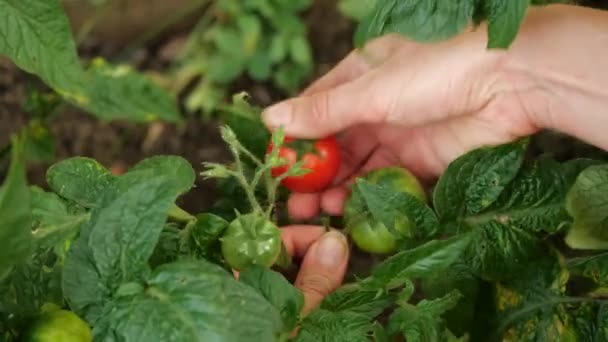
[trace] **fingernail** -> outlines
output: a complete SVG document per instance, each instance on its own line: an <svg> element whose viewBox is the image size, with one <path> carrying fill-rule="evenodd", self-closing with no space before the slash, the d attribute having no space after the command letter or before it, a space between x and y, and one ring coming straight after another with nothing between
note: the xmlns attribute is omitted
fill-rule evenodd
<svg viewBox="0 0 608 342"><path fill-rule="evenodd" d="M341 264L346 256L347 252L347 242L344 235L335 231L330 231L323 236L320 240L315 253L315 256L320 264L329 267L335 267Z"/></svg>
<svg viewBox="0 0 608 342"><path fill-rule="evenodd" d="M291 123L292 117L292 113L289 105L282 103L269 107L263 114L263 119L266 123L268 125L274 128L285 126Z"/></svg>

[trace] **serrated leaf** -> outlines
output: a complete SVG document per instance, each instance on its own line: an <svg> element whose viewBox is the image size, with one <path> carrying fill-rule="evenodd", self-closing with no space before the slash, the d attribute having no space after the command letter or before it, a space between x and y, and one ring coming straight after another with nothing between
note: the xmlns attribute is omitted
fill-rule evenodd
<svg viewBox="0 0 608 342"><path fill-rule="evenodd" d="M441 271L448 267L460 257L470 243L470 235L463 234L446 240L433 240L414 249L400 252L395 254L376 266L372 271L372 275L362 283L363 288L371 290L387 288L389 289L398 287L410 278L421 278Z"/></svg>
<svg viewBox="0 0 608 342"><path fill-rule="evenodd" d="M105 120L123 119L138 122L150 122L160 120L170 122L177 122L181 120L175 99L166 91L154 83L151 79L137 72L127 65L112 65L101 59L95 59L87 70L85 76L89 98L87 102L79 103L80 107L95 114L99 118Z"/></svg>
<svg viewBox="0 0 608 342"><path fill-rule="evenodd" d="M485 4L487 8L486 11L488 15L488 42L487 47L491 49L496 48L500 48L504 49L508 48L515 39L519 30L520 26L524 19L531 0L487 0Z"/></svg>
<svg viewBox="0 0 608 342"><path fill-rule="evenodd" d="M73 157L59 162L51 166L47 171L46 175L47 181L52 190L62 197L73 201L86 208L94 207L101 198L103 191L112 183L114 178L108 170L96 161L92 159L83 157Z"/></svg>
<svg viewBox="0 0 608 342"><path fill-rule="evenodd" d="M450 1L436 0L407 0L395 1L379 1L375 9L363 19L355 35L355 45L360 48L368 40L390 33L398 33L418 41L435 41L449 38L459 33L469 23L475 9L475 0Z"/></svg>
<svg viewBox="0 0 608 342"><path fill-rule="evenodd" d="M197 261L183 261L162 265L145 280L145 290L139 293L117 298L106 307L105 312L93 331L95 340L104 340L109 338L122 340L161 341L173 340L178 341L278 341L279 335L284 331L279 312L265 299L252 288L235 280L230 273L213 264L201 260Z"/></svg>
<svg viewBox="0 0 608 342"><path fill-rule="evenodd" d="M149 260L150 267L154 268L163 264L172 262L177 260L184 255L190 256L190 251L186 248L190 246L184 246L182 234L184 230L182 230L176 223L166 223L160 235L158 242Z"/></svg>
<svg viewBox="0 0 608 342"><path fill-rule="evenodd" d="M0 293L2 293L2 298L0 298L0 305L5 313L10 313L22 317L32 316L38 314L43 304L48 303L54 303L58 305L63 305L63 297L61 287L61 266L53 256L51 252L39 251L25 263L17 266L13 269L9 276L0 282Z"/></svg>
<svg viewBox="0 0 608 342"><path fill-rule="evenodd" d="M56 0L40 1L8 0L0 0L0 54L6 55L18 66L28 72L36 74L45 82L62 94L70 93L70 97L84 98L81 81L82 69L77 54L69 22L63 11L61 4Z"/></svg>
<svg viewBox="0 0 608 342"><path fill-rule="evenodd" d="M394 301L394 295L384 292L364 290L359 284L348 284L341 287L325 298L319 308L333 312L337 312L346 311L364 316L370 320L378 315Z"/></svg>
<svg viewBox="0 0 608 342"><path fill-rule="evenodd" d="M495 202L508 184L515 178L522 165L526 150L527 140L523 140L515 143L476 149L462 156L451 163L439 179L433 194L433 200L436 212L441 220L449 220L467 215L476 214L487 208Z"/></svg>
<svg viewBox="0 0 608 342"><path fill-rule="evenodd" d="M445 312L444 316L448 328L457 336L463 336L475 323L475 312L479 289L479 281L472 273L468 265L463 260L459 260L444 271L432 275L428 278L422 279L420 287L426 298L433 299L445 296L455 289L463 295L463 297L454 308Z"/></svg>
<svg viewBox="0 0 608 342"><path fill-rule="evenodd" d="M526 263L539 255L543 252L542 246L536 237L523 230L505 225L497 221L491 221L478 225L472 232L471 244L467 250L467 262L476 276L489 281L496 281L506 279L517 275L517 272L526 267Z"/></svg>
<svg viewBox="0 0 608 342"><path fill-rule="evenodd" d="M608 164L598 165L587 167L578 177L567 195L566 204L568 212L573 218L573 223L565 239L566 243L572 248L595 249L604 249L608 248Z"/></svg>
<svg viewBox="0 0 608 342"><path fill-rule="evenodd" d="M462 296L458 291L452 291L443 297L431 300L424 299L415 306L410 304L397 308L390 316L387 330L391 332L401 331L408 341L427 342L439 341L444 332L444 323L441 317L445 312L455 307Z"/></svg>
<svg viewBox="0 0 608 342"><path fill-rule="evenodd" d="M568 262L568 269L574 274L582 275L591 279L600 287L608 287L608 252L585 257L572 258Z"/></svg>
<svg viewBox="0 0 608 342"><path fill-rule="evenodd" d="M220 239L224 231L228 227L229 222L218 216L208 213L196 215L196 221L190 228L190 234L189 243L191 252L198 257L204 258L208 260L219 264L223 262L223 257L221 251L221 244Z"/></svg>
<svg viewBox="0 0 608 342"><path fill-rule="evenodd" d="M31 225L31 202L30 193L27 185L26 174L23 151L24 142L22 138L13 137L11 145L11 161L7 176L0 187L0 281L12 267L23 263L32 254L33 248L33 242L30 229Z"/></svg>
<svg viewBox="0 0 608 342"><path fill-rule="evenodd" d="M304 297L302 292L289 283L282 275L265 267L255 266L248 269L240 273L238 280L254 288L280 312L286 332L291 331L297 323L302 309L304 305Z"/></svg>
<svg viewBox="0 0 608 342"><path fill-rule="evenodd" d="M409 235L402 238L422 241L436 233L439 224L437 218L432 210L415 196L381 184L374 184L364 179L358 178L356 182L351 199L356 210L360 212L360 218L355 217L354 220L363 219L371 219L381 223L390 230L396 232L400 231L396 228L399 219L403 219L407 220L410 230Z"/></svg>
<svg viewBox="0 0 608 342"><path fill-rule="evenodd" d="M174 203L176 198L184 189L184 182L157 168L143 168L138 170L129 172L116 179L102 194L100 203L91 212L91 218L84 227L79 237L72 246L65 263L63 278L63 285L66 297L72 309L92 324L98 319L102 308L112 293L123 283L141 279L149 273L148 261L154 250L164 225L169 209ZM186 168L190 165L183 161L186 165L174 164L175 169Z"/></svg>
<svg viewBox="0 0 608 342"><path fill-rule="evenodd" d="M367 317L348 311L331 312L323 309L317 309L310 313L304 320L298 332L295 342L369 342L367 334L372 328L372 324Z"/></svg>

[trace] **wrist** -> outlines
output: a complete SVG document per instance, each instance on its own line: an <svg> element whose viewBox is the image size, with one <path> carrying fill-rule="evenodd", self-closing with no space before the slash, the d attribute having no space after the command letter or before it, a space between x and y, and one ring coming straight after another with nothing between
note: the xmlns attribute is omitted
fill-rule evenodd
<svg viewBox="0 0 608 342"><path fill-rule="evenodd" d="M608 135L604 134L608 126L608 12L573 6L556 5L532 9L522 26L520 34L508 52L503 73L518 78L519 90L529 119L536 127L556 130L576 137L586 142L608 150Z"/></svg>

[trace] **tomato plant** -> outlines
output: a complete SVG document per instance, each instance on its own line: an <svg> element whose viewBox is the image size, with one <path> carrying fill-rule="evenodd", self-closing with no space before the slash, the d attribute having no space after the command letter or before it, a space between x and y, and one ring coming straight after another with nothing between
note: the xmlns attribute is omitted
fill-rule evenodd
<svg viewBox="0 0 608 342"><path fill-rule="evenodd" d="M398 240L411 238L413 225L410 218L405 215L396 217L394 224L390 227L385 226L382 222L376 220L371 216L366 214L365 200L360 191L354 191L346 202L344 217L346 229L357 246L366 252L382 254L396 252ZM408 170L398 167L390 167L372 171L362 178L370 184L381 184L392 191L396 191L411 195L421 202L426 203L426 194L420 183Z"/></svg>
<svg viewBox="0 0 608 342"><path fill-rule="evenodd" d="M260 109L250 106L242 95L235 96L229 111L236 113L220 131L233 160L226 164L204 162L203 176L239 187L240 204L229 219L208 212L189 213L177 205L194 186L196 169L182 157L167 155L145 158L121 175L114 175L94 159L83 157L64 158L47 169L45 188L28 185L25 161L33 159L49 160L49 151L37 147L51 140L40 124L57 107L56 96L106 119L125 118L178 121L172 98L149 80L128 67L112 65L98 58L84 68L78 61L68 25L57 0L0 1L0 19L13 24L0 41L0 51L24 69L36 74L57 93L36 102L37 120L13 138L6 152L11 164L0 188L0 341L38 340L159 341L392 341L608 341L608 165L605 160L530 158L528 137L505 145L480 147L452 161L433 186L429 197L416 179L403 168L380 169L355 180L343 220L345 228L364 251L389 254L322 301L319 306L303 317L304 296L281 272L285 266L294 266L280 238L277 210L281 182L289 179L302 180L316 171L304 158L285 155L294 141L285 137L280 129L270 135L259 120ZM469 23L488 19L489 47L508 47L529 4L540 4L548 1L464 0L454 2L377 0L374 8L357 10L362 21L356 37L360 42L395 30L420 41L447 38ZM261 13L284 5L292 15L303 2L254 1L245 5L234 1L221 1L228 11L250 5ZM229 66L228 74L247 69L253 76L266 70L263 59L237 59L239 68ZM222 37L235 37L230 26L213 32L213 41L224 48ZM303 47L286 36L276 46L296 51ZM247 29L256 26L250 17L235 21ZM222 57L232 66L235 49L229 48ZM318 190L328 184L335 175L314 183ZM289 70L271 75L278 79L289 77ZM339 167L329 162L332 171L322 175L333 174ZM291 18L273 14L273 20Z"/></svg>
<svg viewBox="0 0 608 342"><path fill-rule="evenodd" d="M272 174L275 178L284 175L297 161L302 161L301 169L308 170L306 174L298 176L287 176L283 178L281 182L284 186L293 191L305 193L318 192L324 189L330 185L338 173L341 164L340 155L340 150L335 136L332 136L312 142L308 141L299 141L289 137L285 138L284 144L279 150L278 158L283 158L287 161L285 165L272 168ZM270 142L268 149L269 154L272 150L274 145Z"/></svg>

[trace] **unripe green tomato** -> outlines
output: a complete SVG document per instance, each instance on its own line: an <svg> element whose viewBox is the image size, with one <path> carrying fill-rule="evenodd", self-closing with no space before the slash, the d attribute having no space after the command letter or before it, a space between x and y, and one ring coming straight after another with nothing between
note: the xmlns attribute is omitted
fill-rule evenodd
<svg viewBox="0 0 608 342"><path fill-rule="evenodd" d="M263 215L255 213L251 213L245 215L239 216L230 223L221 239L221 247L224 258L230 267L236 270L242 270L252 265L260 265L268 267L272 266L277 259L281 250L281 234L280 229Z"/></svg>
<svg viewBox="0 0 608 342"><path fill-rule="evenodd" d="M92 339L92 334L89 325L72 312L67 310L60 309L53 305L44 305L43 312L31 328L27 337L25 340L35 342L90 342Z"/></svg>
<svg viewBox="0 0 608 342"><path fill-rule="evenodd" d="M391 231L382 223L375 220L368 215L361 215L364 209L357 204L362 202L359 193L353 192L345 205L345 209L344 218L351 237L354 243L362 250L369 253L380 254L393 253L396 249L399 238L409 236L411 232L411 224L409 220L406 216L397 217L394 227L396 232ZM415 176L406 169L399 167L390 167L386 168L373 170L362 178L373 184L383 184L391 189L407 193L414 196L422 202L427 203L427 197L423 187Z"/></svg>

